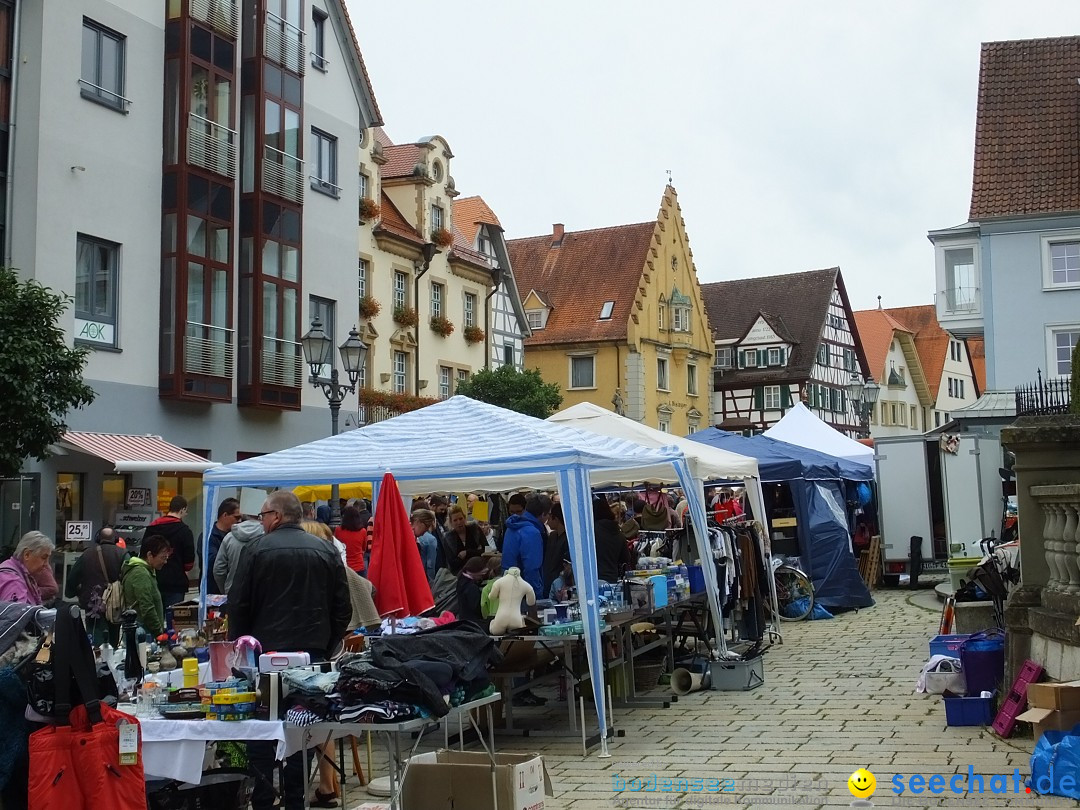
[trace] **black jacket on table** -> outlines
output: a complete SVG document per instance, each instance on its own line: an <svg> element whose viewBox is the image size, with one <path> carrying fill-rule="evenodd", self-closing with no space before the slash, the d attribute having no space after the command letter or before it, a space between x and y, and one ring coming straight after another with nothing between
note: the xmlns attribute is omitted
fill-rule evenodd
<svg viewBox="0 0 1080 810"><path fill-rule="evenodd" d="M163 594L187 591L189 586L188 573L196 559L194 537L190 528L180 519L171 515L165 515L151 523L145 531L144 536L161 535L170 542L172 552L162 568L157 571L157 581L159 589Z"/></svg>
<svg viewBox="0 0 1080 810"><path fill-rule="evenodd" d="M598 576L600 580L610 583L614 583L620 579L624 571L631 563L628 546L619 526L612 520L602 519L595 522L595 530L597 565Z"/></svg>
<svg viewBox="0 0 1080 810"><path fill-rule="evenodd" d="M254 543L247 544L242 551L228 600L229 635L232 640L248 634L259 640L264 651L305 651L322 658L328 657L344 638L351 616L352 610L346 573L338 551L333 545L304 531L297 524L283 524Z"/></svg>

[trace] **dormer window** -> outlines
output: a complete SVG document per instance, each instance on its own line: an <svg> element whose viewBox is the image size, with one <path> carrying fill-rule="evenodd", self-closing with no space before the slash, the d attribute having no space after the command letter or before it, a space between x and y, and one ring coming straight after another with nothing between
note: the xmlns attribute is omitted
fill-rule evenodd
<svg viewBox="0 0 1080 810"><path fill-rule="evenodd" d="M679 332L686 332L690 331L690 312L688 307L673 306L673 330Z"/></svg>
<svg viewBox="0 0 1080 810"><path fill-rule="evenodd" d="M544 328L546 319L546 310L530 310L526 312L528 325L531 330L539 330Z"/></svg>
<svg viewBox="0 0 1080 810"><path fill-rule="evenodd" d="M605 301L600 312L599 319L604 320L610 319L613 313L614 301Z"/></svg>
<svg viewBox="0 0 1080 810"><path fill-rule="evenodd" d="M770 347L768 350L768 366L779 366L783 364L783 351L778 347Z"/></svg>

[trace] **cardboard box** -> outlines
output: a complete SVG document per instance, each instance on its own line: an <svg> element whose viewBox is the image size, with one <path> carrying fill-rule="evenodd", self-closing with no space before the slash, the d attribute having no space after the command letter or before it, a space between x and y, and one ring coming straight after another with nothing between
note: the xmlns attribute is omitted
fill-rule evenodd
<svg viewBox="0 0 1080 810"><path fill-rule="evenodd" d="M1017 716L1017 720L1033 724L1034 736L1036 740L1046 731L1069 731L1080 722L1080 710L1063 711L1046 708L1031 708Z"/></svg>
<svg viewBox="0 0 1080 810"><path fill-rule="evenodd" d="M199 629L199 603L196 601L187 601L172 605L167 610L171 612L173 628L177 630L186 629Z"/></svg>
<svg viewBox="0 0 1080 810"><path fill-rule="evenodd" d="M546 796L553 795L552 785L542 757L538 754L495 754L495 789L498 802L497 807L492 802L491 760L485 752L440 751L415 755L410 759L402 794L402 810L440 810L467 807L471 810L543 810Z"/></svg>
<svg viewBox="0 0 1080 810"><path fill-rule="evenodd" d="M1080 681L1059 683L1033 683L1028 685L1027 698L1029 707L1043 709L1063 710L1067 711L1080 710Z"/></svg>

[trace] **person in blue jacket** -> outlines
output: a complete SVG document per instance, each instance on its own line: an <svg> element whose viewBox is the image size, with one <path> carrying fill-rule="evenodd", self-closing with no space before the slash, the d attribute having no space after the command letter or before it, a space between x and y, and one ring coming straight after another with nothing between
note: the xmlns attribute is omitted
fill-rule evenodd
<svg viewBox="0 0 1080 810"><path fill-rule="evenodd" d="M544 522L551 509L551 501L547 495L535 493L526 497L524 513L510 515L507 519L503 539L502 565L504 571L516 566L520 571L522 578L532 586L538 598L546 596L543 586L543 565L546 530ZM516 495L511 497L511 503L520 496Z"/></svg>

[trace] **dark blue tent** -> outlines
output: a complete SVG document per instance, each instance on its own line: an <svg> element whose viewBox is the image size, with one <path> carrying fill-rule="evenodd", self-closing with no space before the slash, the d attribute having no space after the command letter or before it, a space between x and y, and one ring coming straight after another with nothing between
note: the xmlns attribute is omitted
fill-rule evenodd
<svg viewBox="0 0 1080 810"><path fill-rule="evenodd" d="M706 444L757 458L762 482L785 482L790 485L796 513L801 562L814 584L816 601L827 608L854 608L873 606L873 600L860 575L851 549L847 508L847 481L872 481L874 473L870 467L762 436L746 437L714 428L708 428L687 437Z"/></svg>

